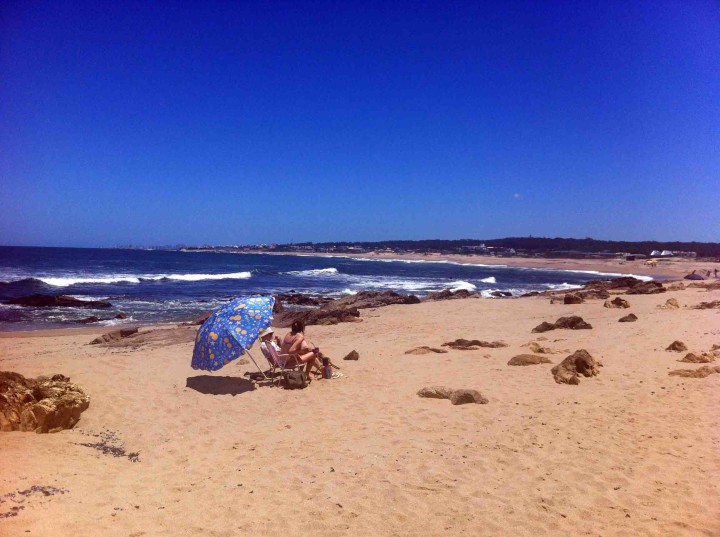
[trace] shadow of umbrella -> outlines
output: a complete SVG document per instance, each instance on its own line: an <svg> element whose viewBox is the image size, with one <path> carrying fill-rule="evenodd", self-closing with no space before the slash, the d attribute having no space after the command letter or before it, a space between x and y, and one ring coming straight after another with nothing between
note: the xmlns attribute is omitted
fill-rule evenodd
<svg viewBox="0 0 720 537"><path fill-rule="evenodd" d="M201 375L187 378L186 387L204 394L217 395L238 395L256 389L255 385L250 380L243 378L227 376L218 377L207 375Z"/></svg>

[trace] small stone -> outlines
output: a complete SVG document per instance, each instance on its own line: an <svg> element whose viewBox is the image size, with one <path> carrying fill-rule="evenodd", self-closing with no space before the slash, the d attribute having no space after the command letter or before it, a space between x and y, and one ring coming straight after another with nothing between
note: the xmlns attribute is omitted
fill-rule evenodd
<svg viewBox="0 0 720 537"><path fill-rule="evenodd" d="M621 318L617 321L620 322L636 322L638 318L635 314L631 313Z"/></svg>
<svg viewBox="0 0 720 537"><path fill-rule="evenodd" d="M479 404L486 404L490 401L479 392L475 390L465 389L459 389L452 392L450 396L451 403L454 405L459 405L472 403Z"/></svg>
<svg viewBox="0 0 720 537"><path fill-rule="evenodd" d="M418 397L428 398L449 399L453 391L452 389L447 387L441 386L433 386L431 387L424 387L417 392Z"/></svg>
<svg viewBox="0 0 720 537"><path fill-rule="evenodd" d="M678 340L677 340L673 342L664 350L668 351L681 352L686 351L688 350L686 345L682 342Z"/></svg>
<svg viewBox="0 0 720 537"><path fill-rule="evenodd" d="M352 360L356 361L359 360L359 354L357 351L353 350L351 352L346 355L343 359L346 360Z"/></svg>

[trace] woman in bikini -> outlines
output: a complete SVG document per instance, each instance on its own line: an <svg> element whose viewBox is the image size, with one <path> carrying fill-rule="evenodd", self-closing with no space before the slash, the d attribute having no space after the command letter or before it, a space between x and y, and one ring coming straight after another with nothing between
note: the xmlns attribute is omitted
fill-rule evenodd
<svg viewBox="0 0 720 537"><path fill-rule="evenodd" d="M292 323L290 332L286 334L281 343L281 353L286 354L292 354L296 355L298 361L306 364L305 373L309 381L310 379L310 372L314 366L321 371L321 366L320 357L322 356L316 348L311 348L304 336L304 322L297 320Z"/></svg>

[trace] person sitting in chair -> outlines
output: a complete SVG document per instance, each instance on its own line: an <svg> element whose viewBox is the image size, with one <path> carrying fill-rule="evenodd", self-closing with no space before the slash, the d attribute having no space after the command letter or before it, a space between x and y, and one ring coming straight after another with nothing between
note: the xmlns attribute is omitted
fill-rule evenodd
<svg viewBox="0 0 720 537"><path fill-rule="evenodd" d="M306 364L305 374L309 381L310 373L313 367L317 367L318 371L322 369L320 359L322 356L316 347L311 348L304 336L304 322L297 320L292 323L291 330L282 340L280 345L282 354L292 354L297 356L297 360Z"/></svg>

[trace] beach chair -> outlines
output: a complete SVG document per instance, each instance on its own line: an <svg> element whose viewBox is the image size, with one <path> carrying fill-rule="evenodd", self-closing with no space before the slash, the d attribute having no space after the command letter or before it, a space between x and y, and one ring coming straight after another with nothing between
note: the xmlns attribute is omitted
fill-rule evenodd
<svg viewBox="0 0 720 537"><path fill-rule="evenodd" d="M276 378L282 379L283 374L288 371L302 371L305 367L306 364L298 360L297 354L280 354L271 343L260 342L260 349L271 367L273 384ZM276 376L279 369L280 375Z"/></svg>

